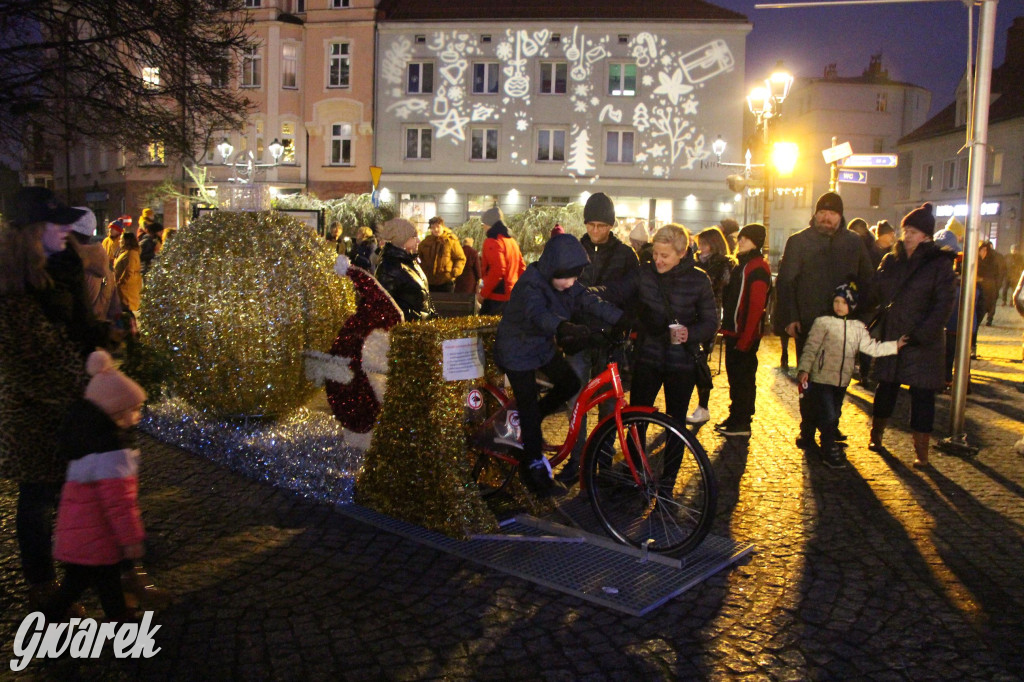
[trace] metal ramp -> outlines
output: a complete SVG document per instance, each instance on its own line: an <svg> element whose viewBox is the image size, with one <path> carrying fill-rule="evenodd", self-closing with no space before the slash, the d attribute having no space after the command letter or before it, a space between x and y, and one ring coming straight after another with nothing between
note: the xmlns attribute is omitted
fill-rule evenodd
<svg viewBox="0 0 1024 682"><path fill-rule="evenodd" d="M517 516L502 523L499 533L460 540L393 518L354 504L336 505L340 513L378 528L488 567L627 614L643 616L750 553L755 547L710 534L698 548L681 559L672 559L619 544L605 536L527 515Z"/></svg>

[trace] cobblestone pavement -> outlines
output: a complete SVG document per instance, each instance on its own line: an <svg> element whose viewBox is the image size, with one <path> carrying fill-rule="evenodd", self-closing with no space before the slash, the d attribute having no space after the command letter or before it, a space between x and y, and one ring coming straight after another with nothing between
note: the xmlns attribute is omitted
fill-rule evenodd
<svg viewBox="0 0 1024 682"><path fill-rule="evenodd" d="M705 429L700 433L721 478L722 495L714 532L756 544L754 554L643 618L625 616L478 566L355 522L331 509L230 473L198 456L146 440L140 499L150 535L147 565L160 584L178 594L177 603L157 615L159 654L150 660L38 661L18 676L7 668L15 633L26 612L13 532L15 487L0 482L0 675L20 679L394 679L870 679L891 680L958 679L1024 679L1024 471L1011 445L1022 436L1020 318L1001 306L995 327L984 327L967 414L970 441L982 448L976 459L934 455L934 469L913 470L905 395L886 439L892 455L877 455L866 449L870 393L853 384L840 426L849 436L849 467L834 471L806 458L792 443L797 431L797 391L789 378L778 370L778 340L768 337L762 347L757 414L752 439L726 441ZM936 424L945 436L949 399L941 396ZM712 415L723 417L728 393L715 390Z"/></svg>

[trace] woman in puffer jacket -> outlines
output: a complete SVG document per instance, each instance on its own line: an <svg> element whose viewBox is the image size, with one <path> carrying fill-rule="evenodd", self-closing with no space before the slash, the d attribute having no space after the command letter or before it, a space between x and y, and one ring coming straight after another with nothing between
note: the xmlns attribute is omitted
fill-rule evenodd
<svg viewBox="0 0 1024 682"><path fill-rule="evenodd" d="M845 464L845 452L835 442L842 405L860 352L875 357L895 354L907 341L907 336L894 341L880 342L872 338L863 321L848 318L857 305L858 300L856 283L851 282L838 286L833 293L833 315L815 318L798 365L798 384L803 391L801 400L808 400L815 409L815 420L809 425L821 432L821 458L826 465L839 468ZM814 441L814 431L800 434L800 446L809 450Z"/></svg>

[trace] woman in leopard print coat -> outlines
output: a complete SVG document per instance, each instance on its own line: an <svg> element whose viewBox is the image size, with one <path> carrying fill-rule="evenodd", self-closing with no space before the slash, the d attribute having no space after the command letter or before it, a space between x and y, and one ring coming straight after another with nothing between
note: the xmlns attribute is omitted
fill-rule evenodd
<svg viewBox="0 0 1024 682"><path fill-rule="evenodd" d="M82 350L90 344L104 343L104 327L97 324L91 313L81 314L77 305L79 290L73 289L76 253L64 253L69 225L80 211L60 205L48 190L24 187L16 196L9 225L0 228L0 477L19 483L16 530L25 578L30 587L30 599L39 603L54 588L56 575L51 552L52 524L51 515L66 469L56 456L57 432L71 403L82 396L86 380Z"/></svg>

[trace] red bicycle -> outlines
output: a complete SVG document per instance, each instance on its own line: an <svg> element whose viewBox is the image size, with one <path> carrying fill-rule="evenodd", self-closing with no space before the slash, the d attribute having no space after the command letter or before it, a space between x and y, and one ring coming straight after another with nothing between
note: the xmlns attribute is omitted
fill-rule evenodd
<svg viewBox="0 0 1024 682"><path fill-rule="evenodd" d="M553 468L568 458L581 434L583 415L602 402L613 401L614 412L596 425L588 436L581 457L580 476L581 494L588 494L594 512L608 534L620 542L670 556L683 555L699 545L710 529L717 503L717 482L704 448L684 425L651 407L627 406L617 363L612 363L582 389L572 409L567 436L563 444L543 446ZM483 495L491 495L506 488L518 472L518 416L513 399L489 381L473 391L469 402L478 418L470 425L468 446L475 459L472 473Z"/></svg>

